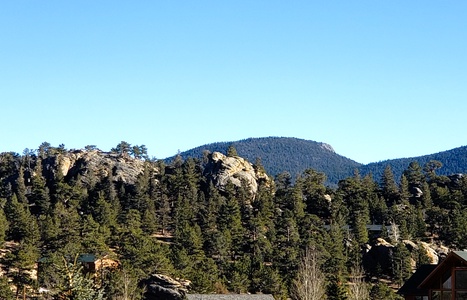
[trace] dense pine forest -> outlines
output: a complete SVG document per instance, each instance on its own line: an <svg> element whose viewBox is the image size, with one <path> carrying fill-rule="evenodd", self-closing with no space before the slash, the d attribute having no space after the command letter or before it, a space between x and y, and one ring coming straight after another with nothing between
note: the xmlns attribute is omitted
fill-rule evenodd
<svg viewBox="0 0 467 300"><path fill-rule="evenodd" d="M399 299L396 290L419 264L433 262L449 249L467 249L467 178L459 174L451 176L439 175L444 166L440 161L431 160L422 165L417 162L409 162L398 178L388 165L381 176L361 175L356 168L354 174L329 187L325 173L310 168L303 171L293 181L291 173L281 172L274 176L268 175L260 160L250 163L242 158L232 146L225 153L207 152L199 158L177 156L169 162L148 158L146 146L122 142L109 152L103 152L93 145L81 150L68 150L63 144L56 147L44 142L36 150L27 149L21 154L6 151L0 155L0 299L146 299L144 281L152 274L163 274L189 283L188 293L268 293L279 299ZM114 262L93 272L86 272L79 260L85 254ZM313 287L305 285L312 280Z"/></svg>

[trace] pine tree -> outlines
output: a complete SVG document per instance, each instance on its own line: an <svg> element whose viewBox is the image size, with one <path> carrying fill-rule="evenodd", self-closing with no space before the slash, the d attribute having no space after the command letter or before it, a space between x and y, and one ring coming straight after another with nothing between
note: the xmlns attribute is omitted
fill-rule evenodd
<svg viewBox="0 0 467 300"><path fill-rule="evenodd" d="M35 204L34 209L34 213L39 215L48 213L51 205L49 195L49 191L46 185L46 181L42 173L42 161L38 159L36 162L36 167L35 167L33 175L31 179L32 184L31 189L31 193L29 197L31 203Z"/></svg>
<svg viewBox="0 0 467 300"><path fill-rule="evenodd" d="M432 206L433 205L431 197L431 192L429 186L430 185L426 182L423 182L421 190L422 190L423 196L422 194L423 208L426 209L430 209Z"/></svg>
<svg viewBox="0 0 467 300"><path fill-rule="evenodd" d="M15 298L15 296L12 290L8 281L8 278L5 276L1 276L0 279L0 299L5 300L14 300Z"/></svg>
<svg viewBox="0 0 467 300"><path fill-rule="evenodd" d="M322 218L326 218L330 216L329 215L330 204L326 197L326 189L324 185L326 178L325 174L311 169L306 169L301 177L296 180L301 186L306 206L306 212L314 214Z"/></svg>
<svg viewBox="0 0 467 300"><path fill-rule="evenodd" d="M107 254L109 251L106 241L110 236L110 231L104 226L99 225L92 217L91 215L87 215L82 221L81 234L80 232L81 240L81 244L83 249L88 253L92 253L99 256Z"/></svg>
<svg viewBox="0 0 467 300"><path fill-rule="evenodd" d="M5 241L6 235L8 231L9 225L9 223L4 212L3 208L4 204L2 202L3 199L0 199L0 247L2 246L4 241Z"/></svg>
<svg viewBox="0 0 467 300"><path fill-rule="evenodd" d="M410 260L411 256L404 243L400 242L394 247L393 252L393 264L392 268L393 272L393 276L400 287L404 281L411 275L411 269Z"/></svg>
<svg viewBox="0 0 467 300"><path fill-rule="evenodd" d="M352 232L357 242L361 244L367 243L369 238L366 226L370 221L369 212L369 200L376 196L374 193L374 186L371 180L367 179L363 182L359 175L343 180L339 184L337 192L341 194L349 210L349 224L351 227Z"/></svg>
<svg viewBox="0 0 467 300"><path fill-rule="evenodd" d="M327 298L325 299L332 300L347 300L347 294L343 281L343 279L339 276L335 274L330 274L328 277L328 284L326 290Z"/></svg>
<svg viewBox="0 0 467 300"><path fill-rule="evenodd" d="M9 227L8 236L12 239L16 241L22 241L26 240L34 244L39 238L39 231L36 219L31 215L27 206L23 203L19 203L15 193L7 203L5 207L6 216L8 221L10 225Z"/></svg>
<svg viewBox="0 0 467 300"><path fill-rule="evenodd" d="M230 145L227 150L227 153L226 153L228 157L231 157L238 156L237 150L236 149L234 145Z"/></svg>
<svg viewBox="0 0 467 300"><path fill-rule="evenodd" d="M103 290L96 286L91 278L88 278L83 275L83 267L78 261L78 256L76 256L73 262L69 262L63 257L63 264L59 265L58 267L61 277L61 281L58 287L57 299L64 300L99 300L103 299Z"/></svg>
<svg viewBox="0 0 467 300"><path fill-rule="evenodd" d="M398 202L399 198L399 191L391 168L389 164L385 169L383 174L382 181L382 195L386 201L387 204L392 205Z"/></svg>
<svg viewBox="0 0 467 300"><path fill-rule="evenodd" d="M401 176L399 191L400 189L400 198L399 203L408 203L409 199L411 195L409 191L409 183L406 176L404 175Z"/></svg>
<svg viewBox="0 0 467 300"><path fill-rule="evenodd" d="M15 183L16 189L16 194L20 203L28 204L28 200L26 196L27 191L24 179L24 171L23 167L20 167L18 173L18 178L17 178Z"/></svg>
<svg viewBox="0 0 467 300"><path fill-rule="evenodd" d="M20 246L13 253L13 266L16 271L13 282L16 286L16 297L18 297L20 293L25 297L27 293L27 287L34 286L34 280L31 278L30 273L35 267L35 264L39 257L39 250L36 246L31 243L27 241L24 241L20 243Z"/></svg>

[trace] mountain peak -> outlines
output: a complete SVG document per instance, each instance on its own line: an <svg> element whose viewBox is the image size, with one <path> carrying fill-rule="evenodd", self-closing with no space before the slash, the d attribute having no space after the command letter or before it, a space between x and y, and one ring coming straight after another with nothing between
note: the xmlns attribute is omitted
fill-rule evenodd
<svg viewBox="0 0 467 300"><path fill-rule="evenodd" d="M326 143L320 143L320 145L322 148L323 149L330 151L334 153L335 153L335 151L332 146Z"/></svg>

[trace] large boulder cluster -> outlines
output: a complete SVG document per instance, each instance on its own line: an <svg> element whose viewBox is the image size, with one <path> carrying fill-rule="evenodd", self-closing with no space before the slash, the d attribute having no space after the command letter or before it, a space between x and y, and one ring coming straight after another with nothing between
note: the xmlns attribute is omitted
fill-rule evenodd
<svg viewBox="0 0 467 300"><path fill-rule="evenodd" d="M99 150L74 150L57 155L52 163L55 169L65 177L75 177L79 174L86 181L86 177L95 176L102 178L112 175L113 180L117 182L122 182L128 184L133 184L137 178L144 170L144 161L142 160L133 158L129 156L110 152L103 152Z"/></svg>
<svg viewBox="0 0 467 300"><path fill-rule="evenodd" d="M249 192L254 196L258 190L258 182L262 180L272 185L272 179L260 168L256 168L244 158L237 156L227 156L219 152L214 152L209 156L209 160L204 172L212 181L217 188L224 191L229 182L230 183L237 187L241 187L244 182L249 189Z"/></svg>

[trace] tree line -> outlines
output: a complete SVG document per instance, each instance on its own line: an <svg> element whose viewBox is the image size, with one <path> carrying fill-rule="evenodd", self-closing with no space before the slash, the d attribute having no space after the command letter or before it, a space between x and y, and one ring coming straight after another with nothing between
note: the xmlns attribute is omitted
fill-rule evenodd
<svg viewBox="0 0 467 300"><path fill-rule="evenodd" d="M115 181L109 169L104 177L89 171L69 178L49 166L50 159L69 151L62 145L56 148L44 142L37 150L25 150L22 155L10 152L0 153L0 243L6 247L9 242L14 242L13 250L0 258L0 263L7 273L0 281L0 298L9 300L22 296L39 299L142 299L141 287L137 284L153 272L191 280L191 293L269 293L280 299L398 299L393 290L379 280L383 278L400 285L411 273L411 259L420 264L427 262L421 253L409 253L402 240L436 240L455 249L466 249L467 219L467 179L463 176L451 177L436 175L442 164L433 160L422 166L412 161L397 181L388 165L381 178L374 179L371 175L362 176L358 173L341 181L333 188L325 185L326 175L308 168L294 182L289 172L278 173L273 182L259 181L257 195L252 195L246 181L240 186L229 184L220 191L204 173L205 160L179 157L170 163L145 157L145 146L132 153L133 159L144 159L144 166L134 185ZM80 277L81 271L75 257L89 252L99 257L111 257L119 262L120 268L100 274L99 280ZM387 269L364 265L362 247L373 244L376 238L384 238L394 245L392 265ZM321 284L312 292L322 298L314 298L301 293L308 275ZM384 230L376 236L367 230L369 223L397 228L397 234L390 235ZM118 155L130 155L131 144L121 142L113 151ZM37 280L31 279L30 272L38 261L42 261ZM48 294L36 294L40 286L49 290ZM254 168L265 170L258 161ZM69 286L70 278L74 278L75 285ZM234 148L228 153L235 156ZM77 297L78 290L85 294Z"/></svg>

